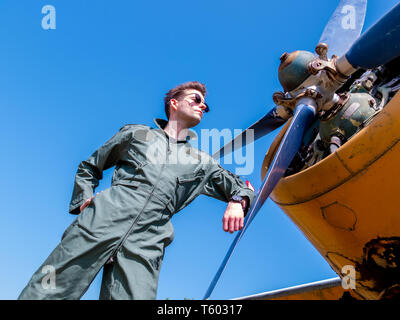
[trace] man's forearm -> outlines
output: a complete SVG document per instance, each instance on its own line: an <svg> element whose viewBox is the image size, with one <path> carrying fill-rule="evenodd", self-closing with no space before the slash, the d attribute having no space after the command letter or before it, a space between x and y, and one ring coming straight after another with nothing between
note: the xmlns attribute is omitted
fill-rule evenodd
<svg viewBox="0 0 400 320"><path fill-rule="evenodd" d="M87 161L82 161L79 166L75 177L75 181L70 205L69 212L73 214L80 214L80 207L93 195L95 188L99 185L99 181L102 177L102 173L99 174L99 169L92 165Z"/></svg>

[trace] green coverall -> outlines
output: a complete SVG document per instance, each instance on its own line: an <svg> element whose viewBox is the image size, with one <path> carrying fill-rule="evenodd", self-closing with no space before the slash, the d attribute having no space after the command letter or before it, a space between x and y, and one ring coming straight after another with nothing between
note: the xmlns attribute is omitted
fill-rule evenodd
<svg viewBox="0 0 400 320"><path fill-rule="evenodd" d="M159 272L165 249L174 239L174 231L170 220L173 214L183 209L201 193L227 202L234 195L247 196L251 202L254 198L254 192L237 176L224 169L207 154L193 147L186 141L174 141L162 130L168 122L160 119L155 119L158 129L142 125L126 125L87 160L80 163L76 176L69 212L78 216L66 230L60 243L35 273L20 295L18 299L80 299L100 270L104 265L100 299L156 299ZM102 177L102 171L116 165L111 187L96 195L88 206L79 214L81 205L92 196ZM55 287L43 286L44 277L49 275L42 268L49 265L55 268Z"/></svg>

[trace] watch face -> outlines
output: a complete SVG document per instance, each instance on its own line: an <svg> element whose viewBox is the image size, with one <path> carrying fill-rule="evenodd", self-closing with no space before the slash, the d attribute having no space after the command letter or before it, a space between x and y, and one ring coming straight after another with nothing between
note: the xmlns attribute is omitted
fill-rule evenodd
<svg viewBox="0 0 400 320"><path fill-rule="evenodd" d="M232 196L232 200L237 201L241 201L244 199L240 196Z"/></svg>

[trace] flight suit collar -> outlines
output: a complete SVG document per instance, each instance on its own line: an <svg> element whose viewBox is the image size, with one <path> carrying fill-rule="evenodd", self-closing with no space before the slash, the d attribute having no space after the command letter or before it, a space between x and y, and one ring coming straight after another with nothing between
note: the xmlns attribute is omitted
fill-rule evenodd
<svg viewBox="0 0 400 320"><path fill-rule="evenodd" d="M164 129L168 122L168 121L158 118L154 118L154 120L153 120L157 127L162 130L162 131L169 140L173 140L179 143L179 142L183 142L185 143L197 136L195 132L194 131L189 129L188 132L188 134L185 140L176 140L169 136L168 135L163 129Z"/></svg>

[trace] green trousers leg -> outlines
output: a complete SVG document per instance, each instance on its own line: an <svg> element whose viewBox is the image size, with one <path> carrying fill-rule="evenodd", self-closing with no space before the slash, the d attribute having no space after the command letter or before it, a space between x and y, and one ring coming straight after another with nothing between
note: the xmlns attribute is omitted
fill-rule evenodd
<svg viewBox="0 0 400 320"><path fill-rule="evenodd" d="M22 300L37 300L80 299L87 290L90 284L110 256L117 239L100 239L95 237L79 226L73 223L67 230L62 240L36 272L34 274L27 285L23 290L18 298ZM51 274L51 270L55 271L54 277Z"/></svg>
<svg viewBox="0 0 400 320"><path fill-rule="evenodd" d="M100 299L131 300L151 300L156 298L159 273L162 258L150 259L135 253L122 245L113 263L107 263L120 238L103 237L99 238L95 237L86 230L73 223L67 230L62 240L45 261L34 274L17 299L24 300L58 300L63 299L72 300L79 299L83 296L98 273L104 265ZM55 270L52 284L50 271Z"/></svg>
<svg viewBox="0 0 400 320"><path fill-rule="evenodd" d="M152 300L156 298L161 258L157 260L159 261L159 265L154 265L154 259L152 260L134 253L127 248L122 247L117 256L112 263L109 263L104 266L102 283L100 295L100 300Z"/></svg>

